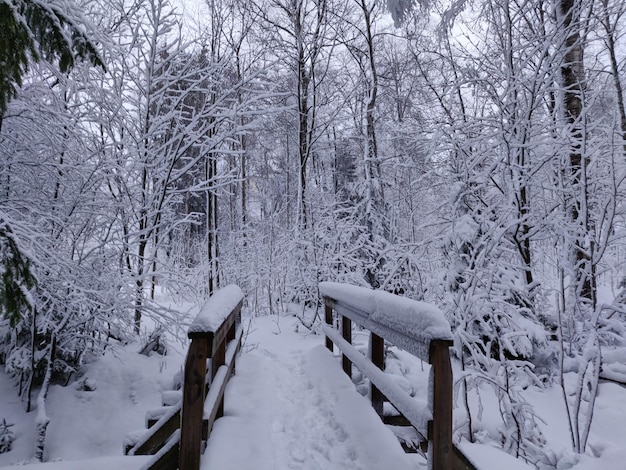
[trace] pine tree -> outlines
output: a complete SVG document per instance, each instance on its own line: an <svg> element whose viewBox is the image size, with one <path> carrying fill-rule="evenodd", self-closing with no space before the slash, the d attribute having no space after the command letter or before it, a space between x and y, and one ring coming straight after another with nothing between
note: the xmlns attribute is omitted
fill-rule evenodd
<svg viewBox="0 0 626 470"><path fill-rule="evenodd" d="M5 112L9 101L17 95L18 87L22 86L22 79L28 68L30 60L39 61L43 59L52 62L58 62L59 69L65 73L72 68L76 59L85 59L95 65L104 66L94 44L83 30L72 17L65 4L36 0L0 0L0 73L0 116Z"/></svg>
<svg viewBox="0 0 626 470"><path fill-rule="evenodd" d="M7 423L6 419L4 419L0 425L0 454L3 453L8 452L12 450L12 445L15 439L15 435L10 428L15 425L11 423Z"/></svg>
<svg viewBox="0 0 626 470"><path fill-rule="evenodd" d="M0 310L4 318L9 320L11 327L15 327L20 319L23 309L31 307L31 301L29 290L35 286L36 280L30 268L30 261L20 250L14 234L6 220L0 215Z"/></svg>

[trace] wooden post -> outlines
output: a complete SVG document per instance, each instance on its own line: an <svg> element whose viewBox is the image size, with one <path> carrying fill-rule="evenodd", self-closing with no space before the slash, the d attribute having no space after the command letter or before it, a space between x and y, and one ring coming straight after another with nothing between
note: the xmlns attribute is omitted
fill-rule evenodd
<svg viewBox="0 0 626 470"><path fill-rule="evenodd" d="M433 419L429 437L432 444L430 450L432 454L433 470L447 470L453 468L452 418L452 385L453 379L449 351L450 341L442 340L433 340L430 345L430 362L432 366L433 380L433 395L432 399L433 409Z"/></svg>
<svg viewBox="0 0 626 470"><path fill-rule="evenodd" d="M342 331L343 337L347 342L351 344L352 338L352 322L348 317L344 316L342 318ZM342 354L342 364L344 372L348 375L348 377L352 378L352 363L345 354Z"/></svg>
<svg viewBox="0 0 626 470"><path fill-rule="evenodd" d="M177 467L183 470L199 470L201 461L202 441L207 439L215 418L223 415L224 403L224 391L230 374L234 369L234 356L228 367L226 377L217 383L214 380L220 367L225 365L226 346L229 341L237 337L237 327L240 323L243 295L239 287L230 285L214 293L201 309L196 318L189 327L188 336L191 340L185 364L182 402L180 414L180 449ZM211 359L211 384L220 385L211 393L217 393L215 406L211 409L205 425L204 415L205 401L209 388L207 381L207 359ZM238 301L233 305L235 295Z"/></svg>
<svg viewBox="0 0 626 470"><path fill-rule="evenodd" d="M181 423L186 423L181 428L179 462L179 468L187 470L198 470L200 466L203 412L206 389L206 363L208 342L207 338L193 338L186 357L181 416Z"/></svg>
<svg viewBox="0 0 626 470"><path fill-rule="evenodd" d="M384 339L374 333L370 333L370 342L371 360L376 366L382 370L384 370ZM370 382L370 388L372 405L379 416L383 417L383 406L384 396L374 384Z"/></svg>
<svg viewBox="0 0 626 470"><path fill-rule="evenodd" d="M325 301L325 323L331 327L333 326L332 307L330 304ZM332 352L333 352L333 343L331 339L327 337L326 338L326 342L325 340L326 348Z"/></svg>

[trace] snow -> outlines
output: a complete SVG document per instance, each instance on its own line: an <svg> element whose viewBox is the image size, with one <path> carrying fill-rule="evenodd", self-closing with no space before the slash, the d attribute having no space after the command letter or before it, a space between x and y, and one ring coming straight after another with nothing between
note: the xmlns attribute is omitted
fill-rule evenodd
<svg viewBox="0 0 626 470"><path fill-rule="evenodd" d="M20 465L18 468L26 470L28 469L33 470L41 469L42 470L83 470L87 469L94 470L136 470L145 464L150 460L151 456L118 456L114 457L98 457L86 460L68 461L61 461L24 465ZM0 467L1 468L14 468L12 467Z"/></svg>
<svg viewBox="0 0 626 470"><path fill-rule="evenodd" d="M405 455L393 433L383 425L368 401L356 393L353 384L342 371L335 357L321 345L322 336L307 336L283 329L279 336L274 334L278 329L270 316L256 319L255 344L245 343L249 352L243 354L237 364L237 375L228 383L225 416L216 422L202 461L202 468L208 470L218 468L222 470L277 469L335 470L392 468L396 470L415 469L417 457Z"/></svg>
<svg viewBox="0 0 626 470"><path fill-rule="evenodd" d="M227 374L229 374L231 370L230 366L238 349L242 335L242 331L240 328L234 340L230 341L227 347L225 355L225 365L221 365L218 369L215 375L211 381L211 385L205 399L203 414L203 419L208 420L216 408L218 400L221 398L221 390L227 379Z"/></svg>
<svg viewBox="0 0 626 470"><path fill-rule="evenodd" d="M164 456L174 448L180 441L180 429L177 429L169 438L163 447L142 466L140 470L147 470L156 462Z"/></svg>
<svg viewBox="0 0 626 470"><path fill-rule="evenodd" d="M177 404L182 398L182 391L178 390L171 390L162 392L162 402L163 406L172 406Z"/></svg>
<svg viewBox="0 0 626 470"><path fill-rule="evenodd" d="M347 304L368 314L371 320L379 323L400 332L425 338L447 340L452 340L450 326L440 309L431 304L402 297L383 291L377 291L361 287L338 283L328 282L321 282L320 291L323 295Z"/></svg>
<svg viewBox="0 0 626 470"><path fill-rule="evenodd" d="M342 371L339 358L323 348L324 337L298 327L297 319L272 316L254 318L245 338L242 353L237 362L237 372L226 388L225 416L216 421L202 464L204 469L329 470L420 469L427 467L421 456L404 454L390 428L383 426L366 398L356 393L353 384ZM132 344L108 353L103 359L87 366L75 383L66 387L52 385L46 408L50 420L46 452L49 463L35 464L32 459L35 435L34 413L25 413L12 381L6 374L0 373L0 418L12 423L16 435L13 450L0 456L0 468L7 469L14 465L33 470L140 469L150 458L122 456L124 437L134 429L143 428L145 412L160 403L162 391L171 388L172 378L183 364L184 354L171 346L167 357L138 355L140 345ZM545 423L539 424L546 439L545 451L553 456L556 468L579 470L613 470L624 468L626 449L623 439L626 420L626 389L616 384L601 382L587 453L579 457L572 453L560 388L556 386L544 389L530 388L525 396ZM461 448L484 470L504 468L514 470L533 468L495 448L492 441L479 444L461 443ZM416 395L422 396L427 388L428 367L424 371L419 360L392 347L388 367L389 372L405 374L396 381L407 379ZM484 406L482 420L475 422L480 436L495 436L502 421L497 412L497 399L484 391L482 398ZM95 390L87 391L73 385L86 378L98 384ZM463 410L455 408L455 422L458 427ZM355 339L364 336L355 331Z"/></svg>
<svg viewBox="0 0 626 470"><path fill-rule="evenodd" d="M45 458L49 461L63 461L67 464L49 464L53 468L103 468L128 468L130 460L123 460L123 444L127 433L144 428L145 411L160 405L161 391L171 388L172 378L183 362L183 354L171 344L166 357L153 354L148 357L137 352L142 348L137 342L126 346L108 350L107 354L96 362L86 365L81 375L65 387L57 384L50 387L46 404L46 411L50 421L47 431ZM14 429L16 436L13 451L0 455L0 467L34 462L35 418L36 412L26 413L17 393L13 379L3 372L0 375L0 420L5 417L8 422L15 423ZM86 379L97 382L97 388L92 391L83 390L78 384ZM82 466L68 463L89 459L91 464ZM108 465L114 457L125 464ZM98 460L99 456L110 459ZM91 458L95 462L92 467Z"/></svg>
<svg viewBox="0 0 626 470"><path fill-rule="evenodd" d="M501 450L485 444L481 444L462 442L458 446L469 460L480 470L501 470L505 468L508 470L534 470L533 466L527 464L521 460L507 454Z"/></svg>
<svg viewBox="0 0 626 470"><path fill-rule="evenodd" d="M463 214L454 222L453 229L455 238L461 241L471 241L475 239L477 230L479 229L479 225L477 223L470 214Z"/></svg>
<svg viewBox="0 0 626 470"><path fill-rule="evenodd" d="M228 285L214 293L201 308L197 316L188 329L189 334L195 333L216 332L226 318L234 309L243 298L243 294L240 288L235 285Z"/></svg>
<svg viewBox="0 0 626 470"><path fill-rule="evenodd" d="M547 447L563 461L571 461L573 465L572 470L616 470L626 468L626 447L624 439L626 432L626 388L617 384L601 382L594 410L594 417L591 427L587 453L579 456L571 451L570 435L567 425L565 410L562 400L560 388L556 387L545 391L533 390L529 392L529 400L535 408L539 416L546 421L546 425L542 429L548 442Z"/></svg>
<svg viewBox="0 0 626 470"><path fill-rule="evenodd" d="M129 436L128 434L124 441L124 447L131 444L134 448L129 450L129 455L135 455L135 450L144 445L149 440L152 435L152 433L145 429L140 433L136 430L132 431ZM169 407L158 419L156 423L152 426L160 427L172 418L175 414L179 412L181 408L181 401L177 405ZM146 416L146 422L151 416ZM149 411L147 415L151 415Z"/></svg>
<svg viewBox="0 0 626 470"><path fill-rule="evenodd" d="M626 348L616 348L618 349L602 351L602 368L601 377L610 380L623 383L626 383Z"/></svg>
<svg viewBox="0 0 626 470"><path fill-rule="evenodd" d="M325 326L324 331L350 360L359 368L394 405L422 434L427 435L428 421L432 419L432 413L428 401L428 396L416 397L412 397L389 375L382 371L341 337L338 332L329 326Z"/></svg>
<svg viewBox="0 0 626 470"><path fill-rule="evenodd" d="M452 341L450 325L440 310L434 305L398 296L387 292L374 290L345 284L330 282L324 282L319 285L321 294L334 300L339 304L361 311L367 316L361 326L370 330L375 325L400 334L385 338L394 344L428 361L428 346L432 340L441 340ZM415 339L421 343L421 347L413 344Z"/></svg>

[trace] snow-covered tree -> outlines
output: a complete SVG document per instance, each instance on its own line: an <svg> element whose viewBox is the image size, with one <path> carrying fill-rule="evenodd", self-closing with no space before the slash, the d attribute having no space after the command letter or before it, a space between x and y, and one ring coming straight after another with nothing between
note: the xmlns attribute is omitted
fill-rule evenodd
<svg viewBox="0 0 626 470"><path fill-rule="evenodd" d="M0 119L6 110L8 102L18 94L18 87L22 86L23 78L29 67L31 61L45 60L57 63L62 73L71 69L77 59L89 60L95 65L104 66L94 41L87 31L85 18L77 14L78 8L70 2L64 2L32 0L3 0L0 4L0 30L4 31L0 38L0 54L3 66L0 72Z"/></svg>

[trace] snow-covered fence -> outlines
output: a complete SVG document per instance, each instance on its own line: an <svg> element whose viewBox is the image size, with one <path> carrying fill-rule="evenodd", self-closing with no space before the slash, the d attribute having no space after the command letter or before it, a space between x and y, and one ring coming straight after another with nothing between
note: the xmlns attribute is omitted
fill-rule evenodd
<svg viewBox="0 0 626 470"><path fill-rule="evenodd" d="M199 470L203 443L208 439L215 420L223 415L224 394L227 383L235 369L235 358L240 348L242 335L241 322L241 310L244 297L239 287L230 285L216 292L204 305L188 329L188 336L191 340L185 363L182 399L178 404L173 406L140 438L128 449L128 454L155 454L143 469L170 469ZM209 375L206 370L210 366Z"/></svg>
<svg viewBox="0 0 626 470"><path fill-rule="evenodd" d="M224 391L228 380L234 371L236 354L240 346L241 334L241 309L243 301L243 295L239 287L230 285L215 293L206 303L188 330L188 336L191 340L185 365L182 404L179 463L178 468L188 470L199 470L202 441L206 442L215 420L223 415ZM211 360L211 379L208 385L206 381L207 359ZM206 425L203 433L203 420Z"/></svg>
<svg viewBox="0 0 626 470"><path fill-rule="evenodd" d="M325 305L325 321L326 347L332 351L334 342L342 352L343 370L351 377L353 363L370 380L372 405L381 417L383 413L383 400L387 400L401 413L422 436L427 436L429 465L434 470L449 470L454 468L454 449L452 441L452 373L449 352L452 341L450 326L439 309L427 303L415 301L384 292L343 284L324 282L319 285ZM385 340L431 364L429 396L421 400L411 397L384 373L384 344ZM352 344L352 322L370 331L370 358L366 358ZM341 319L341 335L333 326L333 310Z"/></svg>

